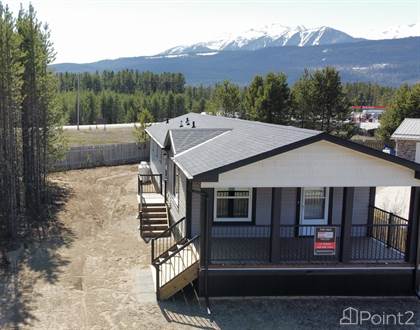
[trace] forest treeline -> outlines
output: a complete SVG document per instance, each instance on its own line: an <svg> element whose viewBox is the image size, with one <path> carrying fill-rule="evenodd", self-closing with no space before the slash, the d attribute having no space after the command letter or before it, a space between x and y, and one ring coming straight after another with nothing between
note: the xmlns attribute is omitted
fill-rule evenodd
<svg viewBox="0 0 420 330"><path fill-rule="evenodd" d="M61 144L61 136L60 131L62 111L58 110L56 100L57 82L54 74L49 71L48 66L53 61L53 49L51 44L48 28L39 22L32 6L27 10L21 9L16 18L0 3L0 149L0 249L5 241L5 237L16 238L18 234L27 233L36 228L40 228L42 223L46 220L48 188L47 178L49 167Z"/></svg>
<svg viewBox="0 0 420 330"><path fill-rule="evenodd" d="M140 113L147 111L147 117L159 121L189 112L208 112L268 122L322 130L348 137L356 133L355 128L344 121L349 117L351 105L374 106L386 106L391 104L397 89L370 83L342 83L338 70L327 68L311 71L305 70L299 80L290 86L285 75L281 73L270 73L264 76L256 75L248 86L242 86L226 81L210 86L187 86L183 75L179 73L164 73L140 72L132 70L125 70L117 72L107 71L92 73L57 73L59 94L58 103L66 119L66 123L73 125L77 124L77 106L79 98L79 124L108 124L138 121Z"/></svg>

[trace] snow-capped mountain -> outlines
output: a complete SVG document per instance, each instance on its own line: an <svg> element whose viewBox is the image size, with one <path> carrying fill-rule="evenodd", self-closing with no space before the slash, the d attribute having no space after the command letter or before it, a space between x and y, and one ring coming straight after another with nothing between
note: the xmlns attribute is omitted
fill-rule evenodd
<svg viewBox="0 0 420 330"><path fill-rule="evenodd" d="M303 26L290 27L279 24L271 24L258 29L251 29L237 35L231 35L225 38L183 46L177 46L169 49L158 55L161 56L173 56L192 53L199 54L205 54L211 52L242 50L255 50L268 47L289 46L298 46L300 47L355 42L363 39L353 37L341 31L325 26L317 28L307 28Z"/></svg>
<svg viewBox="0 0 420 330"><path fill-rule="evenodd" d="M383 31L371 30L366 31L366 38L373 40L392 39L396 39L410 37L415 37L420 36L420 22L406 25L400 25L392 26L387 29Z"/></svg>

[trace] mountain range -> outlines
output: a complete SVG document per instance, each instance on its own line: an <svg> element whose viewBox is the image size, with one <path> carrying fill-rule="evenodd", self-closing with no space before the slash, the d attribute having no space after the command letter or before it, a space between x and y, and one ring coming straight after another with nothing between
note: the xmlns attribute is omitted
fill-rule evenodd
<svg viewBox="0 0 420 330"><path fill-rule="evenodd" d="M51 65L56 72L74 72L133 69L134 70L160 72L180 72L184 74L189 84L211 84L226 79L241 84L247 84L254 75L266 73L270 71L281 71L287 74L290 82L295 81L305 68L316 69L329 65L339 69L344 81L370 81L395 86L405 83L420 82L420 36L420 24L414 24L406 26L393 27L385 31L377 32L369 31L371 38L379 39L386 35L387 40L371 40L353 37L341 31L326 26L308 29L303 26L288 27L277 24L272 24L259 29L251 29L241 34L206 42L174 47L154 56L144 56L106 60L84 64L66 63ZM401 36L414 36L409 38L398 38Z"/></svg>
<svg viewBox="0 0 420 330"><path fill-rule="evenodd" d="M195 53L207 53L217 51L256 50L263 48L286 46L296 46L300 47L309 46L315 46L331 44L356 42L364 39L359 38L355 38L341 31L325 26L309 29L303 26L290 27L277 24L273 24L257 29L251 29L236 35L230 35L225 38L218 39L206 42L200 42L195 44L184 46L176 46L165 51L157 55L165 56Z"/></svg>

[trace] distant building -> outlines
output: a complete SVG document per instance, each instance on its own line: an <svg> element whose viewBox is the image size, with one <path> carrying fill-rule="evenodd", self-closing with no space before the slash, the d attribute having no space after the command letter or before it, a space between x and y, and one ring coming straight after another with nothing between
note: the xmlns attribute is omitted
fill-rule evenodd
<svg viewBox="0 0 420 330"><path fill-rule="evenodd" d="M396 152L397 156L411 160L420 163L420 119L406 118L397 129L394 133L391 138L396 142Z"/></svg>
<svg viewBox="0 0 420 330"><path fill-rule="evenodd" d="M367 122L378 122L385 110L385 107L381 106L353 106L351 107L352 111L352 122L356 123Z"/></svg>
<svg viewBox="0 0 420 330"><path fill-rule="evenodd" d="M351 114L351 122L355 124L363 131L372 136L377 128L378 129L380 125L380 119L385 110L385 107L379 106L352 106L351 109L353 110Z"/></svg>

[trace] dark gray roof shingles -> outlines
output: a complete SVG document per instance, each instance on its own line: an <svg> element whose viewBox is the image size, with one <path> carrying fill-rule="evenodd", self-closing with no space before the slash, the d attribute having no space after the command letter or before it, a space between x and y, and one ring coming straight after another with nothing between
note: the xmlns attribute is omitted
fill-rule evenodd
<svg viewBox="0 0 420 330"><path fill-rule="evenodd" d="M214 169L299 141L322 133L317 131L286 126L262 123L258 122L215 116L190 113L170 120L168 124L161 123L150 126L147 131L159 144L163 145L167 134L169 130L176 130L175 135L178 134L177 140L179 144L184 152L180 153L178 149L176 150L178 154L174 157L176 162L186 171L192 176L207 172ZM189 137L194 138L197 136L203 137L202 133L193 133L193 135L183 134L178 133L181 131L188 131L195 130L190 127L185 125L185 121L188 116L190 122L194 121L197 130L202 129L212 129L214 132L205 143L201 138L199 143L182 141ZM195 148L187 149L188 145L201 145ZM179 128L181 119L183 122L183 127Z"/></svg>
<svg viewBox="0 0 420 330"><path fill-rule="evenodd" d="M175 150L175 154L178 154L213 138L229 130L227 129L201 129L198 128L194 129L171 129L170 131L172 138L173 145Z"/></svg>

